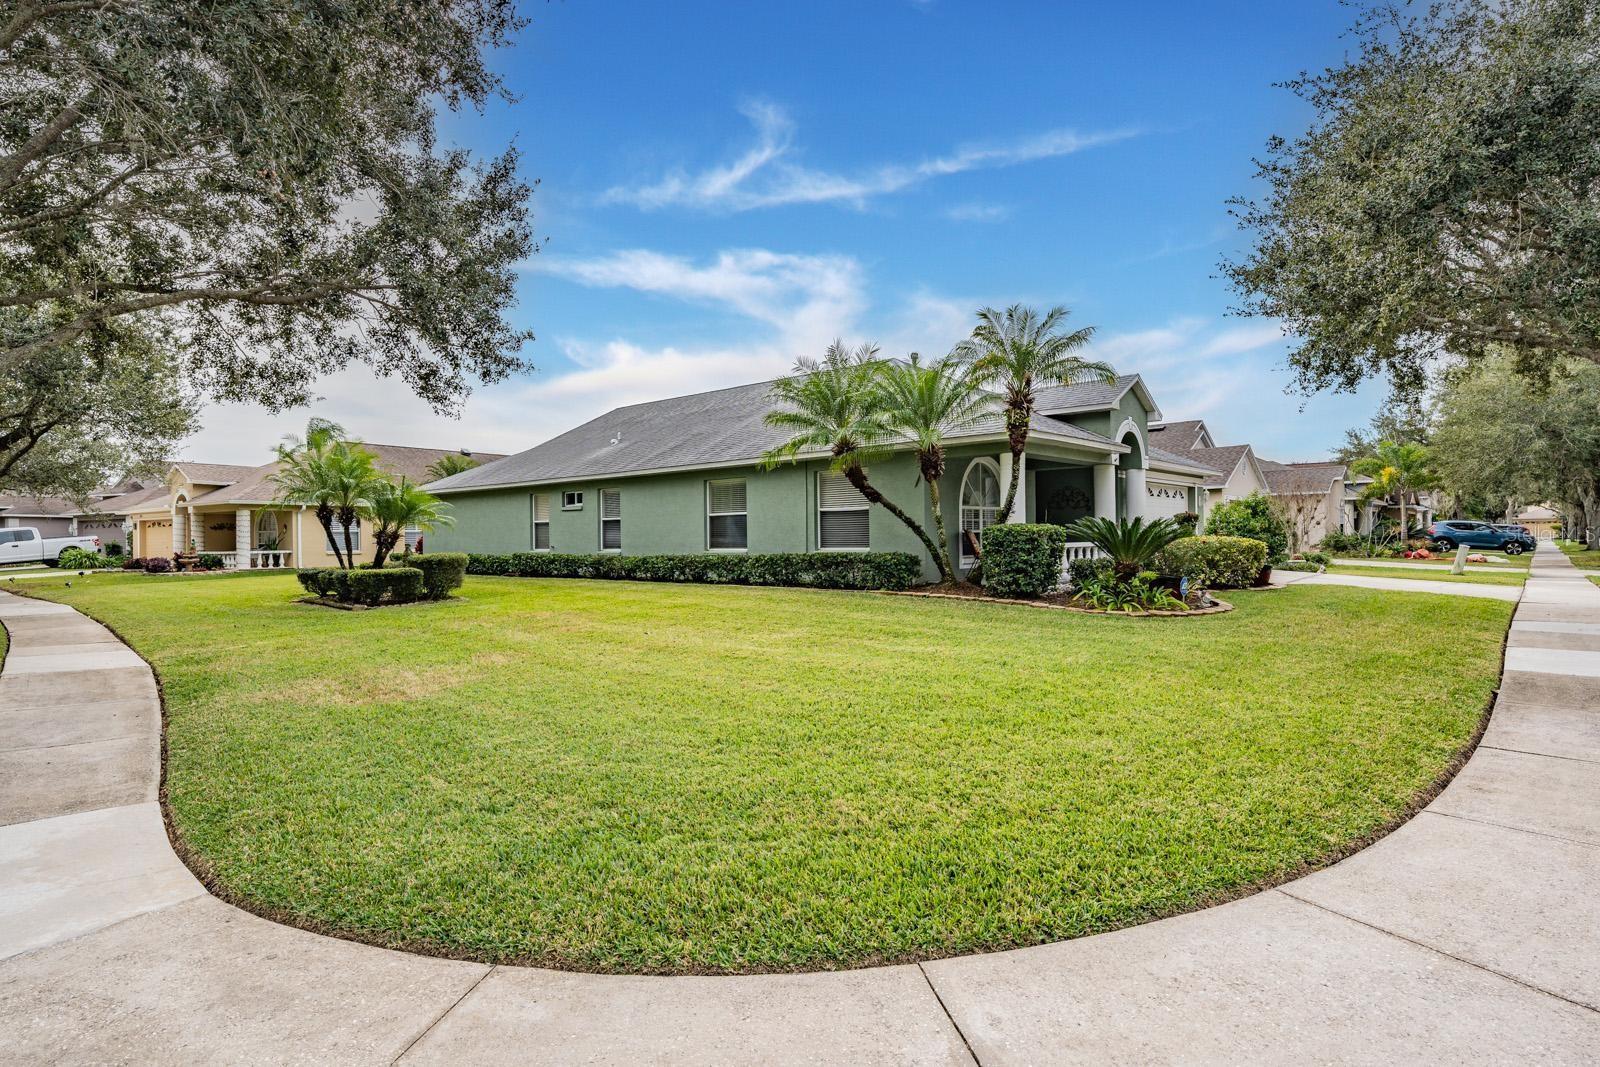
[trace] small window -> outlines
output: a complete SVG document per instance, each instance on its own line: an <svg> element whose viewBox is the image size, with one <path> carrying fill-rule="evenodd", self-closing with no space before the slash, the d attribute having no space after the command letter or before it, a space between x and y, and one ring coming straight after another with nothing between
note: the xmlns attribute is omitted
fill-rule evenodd
<svg viewBox="0 0 1600 1067"><path fill-rule="evenodd" d="M335 518L331 524L332 540L329 541L326 551L331 555L335 552L334 546L337 542L339 552L343 552L345 545L344 531L345 527ZM358 516L349 526L350 536L350 546L352 551L361 551L360 532L361 523Z"/></svg>
<svg viewBox="0 0 1600 1067"><path fill-rule="evenodd" d="M581 491L567 491L563 493L562 502L562 510L582 510L584 502L584 493Z"/></svg>
<svg viewBox="0 0 1600 1067"><path fill-rule="evenodd" d="M620 550L622 546L622 508L620 490L601 490L601 550L612 551Z"/></svg>
<svg viewBox="0 0 1600 1067"><path fill-rule="evenodd" d="M415 552L418 544L422 541L422 531L417 525L409 525L403 528L403 543L406 552Z"/></svg>
<svg viewBox="0 0 1600 1067"><path fill-rule="evenodd" d="M746 481L742 479L708 481L708 547L713 550L745 550L748 546Z"/></svg>
<svg viewBox="0 0 1600 1067"><path fill-rule="evenodd" d="M818 475L818 545L822 550L864 550L869 548L869 502L842 474L824 471Z"/></svg>
<svg viewBox="0 0 1600 1067"><path fill-rule="evenodd" d="M550 549L550 511L551 499L549 494L532 494L532 546L535 551L546 551Z"/></svg>

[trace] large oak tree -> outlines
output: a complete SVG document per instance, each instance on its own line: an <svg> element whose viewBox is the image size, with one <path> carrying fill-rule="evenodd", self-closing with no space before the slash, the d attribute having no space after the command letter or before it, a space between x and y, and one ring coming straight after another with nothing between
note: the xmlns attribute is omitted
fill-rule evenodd
<svg viewBox="0 0 1600 1067"><path fill-rule="evenodd" d="M1310 130L1295 139L1274 138L1258 168L1266 193L1236 203L1236 212L1255 239L1251 252L1225 268L1250 313L1277 317L1301 342L1290 358L1304 389L1352 388L1365 377L1387 373L1401 390L1416 391L1440 355L1477 359L1492 351L1512 352L1521 370L1541 373L1567 357L1600 363L1600 71L1600 9L1590 0L1447 0L1434 5L1381 3L1367 6L1354 28L1351 57L1342 65L1288 83L1316 112Z"/></svg>
<svg viewBox="0 0 1600 1067"><path fill-rule="evenodd" d="M139 332L170 337L186 382L216 399L258 402L277 409L307 401L317 377L357 362L399 377L439 411L455 410L474 380L490 382L524 368L518 349L530 335L507 324L517 261L536 250L529 227L530 188L520 178L514 149L484 161L438 143L437 109L484 106L501 89L484 57L521 25L507 0L18 0L0 5L0 359L7 367L115 339L118 323L160 323Z"/></svg>

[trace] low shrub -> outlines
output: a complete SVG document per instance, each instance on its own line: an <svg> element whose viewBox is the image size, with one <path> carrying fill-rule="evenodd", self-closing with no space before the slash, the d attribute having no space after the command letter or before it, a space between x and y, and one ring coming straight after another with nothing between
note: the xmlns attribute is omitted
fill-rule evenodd
<svg viewBox="0 0 1600 1067"><path fill-rule="evenodd" d="M1286 558L1288 546L1287 527L1267 497L1257 492L1246 497L1226 502L1213 509L1207 522L1206 534L1211 535L1250 538L1267 545L1267 563L1273 563Z"/></svg>
<svg viewBox="0 0 1600 1067"><path fill-rule="evenodd" d="M1324 536L1319 546L1324 553L1361 553L1366 550L1368 543L1367 538L1362 535L1353 533L1331 532Z"/></svg>
<svg viewBox="0 0 1600 1067"><path fill-rule="evenodd" d="M1268 548L1264 542L1253 538L1205 535L1173 541L1155 559L1155 569L1160 573L1189 579L1191 584L1210 589L1243 588L1253 585L1268 561Z"/></svg>
<svg viewBox="0 0 1600 1067"><path fill-rule="evenodd" d="M1298 559L1285 562L1278 565L1277 569L1285 571L1317 573L1324 569L1322 565L1308 559Z"/></svg>
<svg viewBox="0 0 1600 1067"><path fill-rule="evenodd" d="M460 587L463 583L470 558L464 553L434 553L430 554L412 554L389 564L390 568L409 567L419 570L423 576L424 597L430 600L442 600L448 597L451 591Z"/></svg>
<svg viewBox="0 0 1600 1067"><path fill-rule="evenodd" d="M422 597L424 586L424 572L414 567L381 568L348 571L346 585L349 601L375 607L384 602L397 604L414 602Z"/></svg>
<svg viewBox="0 0 1600 1067"><path fill-rule="evenodd" d="M147 561L145 558L130 557L122 561L121 568L125 570L143 570Z"/></svg>
<svg viewBox="0 0 1600 1067"><path fill-rule="evenodd" d="M122 566L121 561L109 558L98 553L75 547L68 547L61 551L57 562L59 567L70 570L117 569Z"/></svg>
<svg viewBox="0 0 1600 1067"><path fill-rule="evenodd" d="M197 558L197 566L207 570L220 570L223 566L223 560L220 555L209 553L202 553Z"/></svg>
<svg viewBox="0 0 1600 1067"><path fill-rule="evenodd" d="M1197 533L1200 516L1192 511L1184 511L1172 516L1173 523L1180 528L1182 536L1192 536Z"/></svg>
<svg viewBox="0 0 1600 1067"><path fill-rule="evenodd" d="M349 580L350 572L340 568L304 568L297 571L297 581L312 595L337 599L344 602L352 602Z"/></svg>
<svg viewBox="0 0 1600 1067"><path fill-rule="evenodd" d="M110 557L121 557L123 554L123 546L120 542L107 542L103 547L103 552Z"/></svg>
<svg viewBox="0 0 1600 1067"><path fill-rule="evenodd" d="M1035 598L1054 591L1060 583L1063 553L1069 536L1065 527L1051 524L1001 524L986 528L983 533L983 580L986 588L993 596L1011 598Z"/></svg>
<svg viewBox="0 0 1600 1067"><path fill-rule="evenodd" d="M1087 585L1098 581L1113 571L1111 561L1104 558L1074 559L1068 566L1069 581L1072 588L1081 590Z"/></svg>
<svg viewBox="0 0 1600 1067"><path fill-rule="evenodd" d="M611 554L577 554L542 552L522 552L506 554L468 554L467 574L521 577L578 578L845 589L876 589L905 590L921 576L921 560L911 553L820 553L698 554L627 556Z"/></svg>
<svg viewBox="0 0 1600 1067"><path fill-rule="evenodd" d="M173 571L173 564L170 559L163 557L150 557L143 560L143 568L146 573L169 573Z"/></svg>
<svg viewBox="0 0 1600 1067"><path fill-rule="evenodd" d="M1097 574L1086 576L1085 582L1077 591L1078 598L1089 606L1099 610L1132 613L1140 611L1187 611L1187 605L1160 582L1159 575L1151 571L1141 572L1128 580L1120 580L1112 569L1108 568Z"/></svg>
<svg viewBox="0 0 1600 1067"><path fill-rule="evenodd" d="M1328 553L1316 551L1306 553L1301 557L1305 560L1321 566L1327 566L1331 561L1331 557Z"/></svg>

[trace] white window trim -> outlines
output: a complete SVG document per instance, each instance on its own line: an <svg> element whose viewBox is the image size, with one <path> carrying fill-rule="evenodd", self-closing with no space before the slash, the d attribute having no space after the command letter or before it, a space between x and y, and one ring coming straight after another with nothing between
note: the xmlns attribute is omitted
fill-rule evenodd
<svg viewBox="0 0 1600 1067"><path fill-rule="evenodd" d="M705 543L707 552L719 554L747 554L749 550L748 545L748 524L749 512L748 495L749 487L748 480L744 478L720 478L705 480ZM715 548L711 546L711 520L714 514L718 517L737 515L743 515L746 519L746 546L737 548ZM745 483L746 505L744 512L730 512L712 513L711 508L711 500L712 484L717 483L740 482Z"/></svg>
<svg viewBox="0 0 1600 1067"><path fill-rule="evenodd" d="M813 484L816 495L816 504L814 508L814 522L817 551L828 553L866 553L871 551L870 523L871 519L871 507L870 502L863 508L839 508L823 509L821 501L821 478L834 472L824 469L817 472ZM868 519L868 544L860 547L823 547L822 542L822 516L825 511L865 511Z"/></svg>
<svg viewBox="0 0 1600 1067"><path fill-rule="evenodd" d="M608 492L615 492L618 496L619 510L621 505L621 488L613 489L602 488L598 490L600 501L598 509L599 525L597 530L599 547L598 551L602 554L621 554L622 550L620 543L622 539L622 520L620 516L614 520L609 520L605 518L604 495ZM608 520L618 522L619 548L604 548L605 532L605 524Z"/></svg>
<svg viewBox="0 0 1600 1067"><path fill-rule="evenodd" d="M361 539L363 530L361 517L357 516L352 530L351 551L357 553L362 552ZM337 554L334 547L334 535L329 535L325 542L324 555L336 555L344 551L344 540L341 533L337 538L338 552Z"/></svg>
<svg viewBox="0 0 1600 1067"><path fill-rule="evenodd" d="M541 493L535 492L530 494L530 551L537 552L553 552L553 538L551 521L547 518L542 524L546 527L548 545L542 549L537 547L537 538L538 528L541 524L537 519L537 500L538 496L553 497L553 493Z"/></svg>
<svg viewBox="0 0 1600 1067"><path fill-rule="evenodd" d="M1002 502L993 509L997 518L1000 506L1004 503L1003 496L1005 491L998 462L986 456L972 458L963 472L957 495L957 513L956 518L958 549L958 567L971 568L977 564L979 558L967 555L966 548L964 513L968 509L963 500L968 479L976 468L981 467L988 469L992 473L1001 489ZM988 525L997 525L993 522L985 524L980 530Z"/></svg>
<svg viewBox="0 0 1600 1067"><path fill-rule="evenodd" d="M583 510L585 499L585 492L581 490L575 491L562 491L561 511L578 511ZM579 498L575 504L569 504L566 498L570 495L575 495Z"/></svg>

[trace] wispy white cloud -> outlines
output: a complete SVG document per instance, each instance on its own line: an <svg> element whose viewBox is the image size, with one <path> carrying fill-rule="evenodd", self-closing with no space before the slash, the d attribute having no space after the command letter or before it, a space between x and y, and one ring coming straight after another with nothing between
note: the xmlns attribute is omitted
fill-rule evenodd
<svg viewBox="0 0 1600 1067"><path fill-rule="evenodd" d="M853 175L807 167L794 161L796 126L786 111L774 103L754 100L739 109L754 125L756 142L729 162L695 172L679 169L643 184L614 186L601 195L604 202L630 204L648 210L677 205L711 211L739 212L785 205L839 202L861 207L874 197L900 191L937 177L974 170L1005 167L1061 156L1135 136L1131 129L1083 133L1069 129L1057 129L1009 141L970 144L943 155L908 164L884 164Z"/></svg>
<svg viewBox="0 0 1600 1067"><path fill-rule="evenodd" d="M1006 205L980 202L969 202L951 206L944 213L945 217L954 221L969 222L998 222L1009 218L1012 212L1010 207Z"/></svg>

